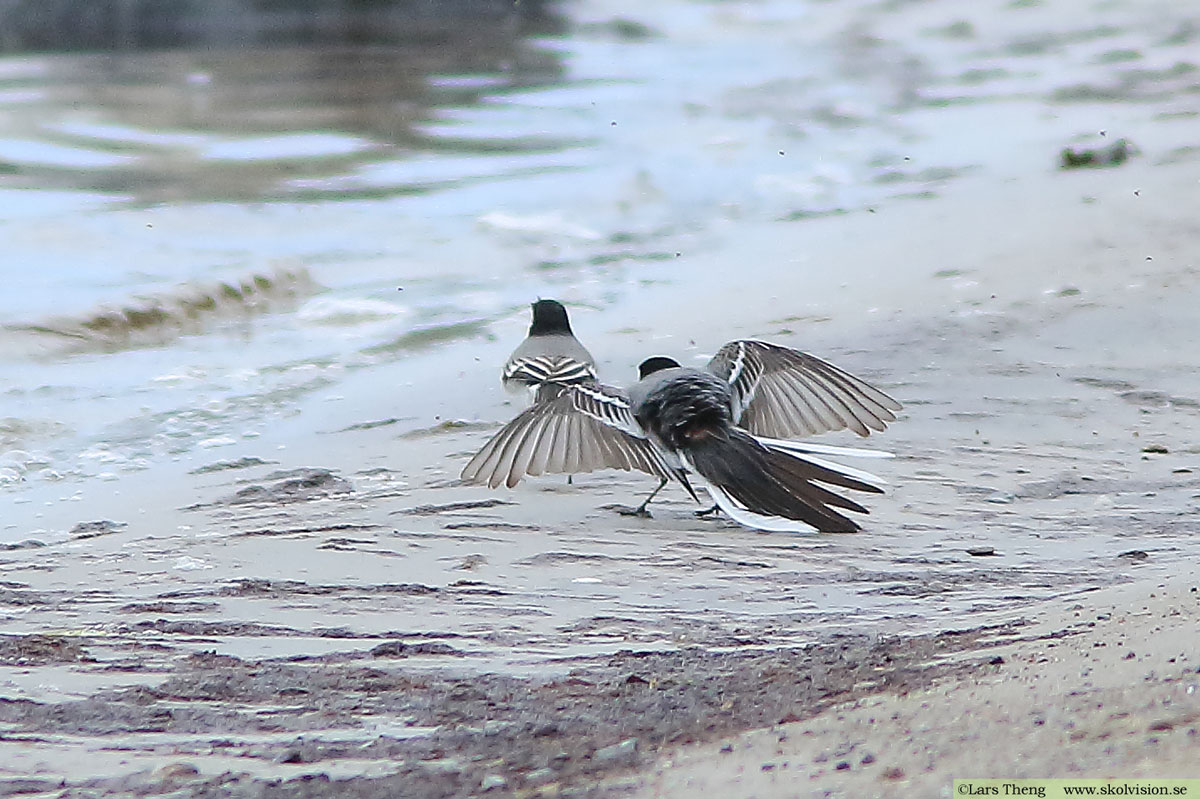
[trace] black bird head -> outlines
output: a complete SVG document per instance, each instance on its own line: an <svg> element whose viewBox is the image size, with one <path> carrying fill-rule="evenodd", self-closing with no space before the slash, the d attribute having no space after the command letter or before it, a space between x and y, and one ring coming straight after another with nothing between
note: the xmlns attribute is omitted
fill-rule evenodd
<svg viewBox="0 0 1200 799"><path fill-rule="evenodd" d="M661 356L656 356L645 360L639 366L639 379L644 379L649 375L665 369L681 367L679 363L673 359Z"/></svg>
<svg viewBox="0 0 1200 799"><path fill-rule="evenodd" d="M564 334L571 334L571 329L566 310L562 304L556 300L539 300L532 304L532 323L529 331L529 335Z"/></svg>

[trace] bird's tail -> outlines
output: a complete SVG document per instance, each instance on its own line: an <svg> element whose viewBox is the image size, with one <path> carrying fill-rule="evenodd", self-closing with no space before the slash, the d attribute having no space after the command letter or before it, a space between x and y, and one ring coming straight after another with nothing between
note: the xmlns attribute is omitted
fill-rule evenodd
<svg viewBox="0 0 1200 799"><path fill-rule="evenodd" d="M771 438L760 436L753 436L756 440L765 445L770 447L798 453L819 454L834 456L885 459L895 458L895 453L881 450L829 445L805 441L799 441Z"/></svg>
<svg viewBox="0 0 1200 799"><path fill-rule="evenodd" d="M800 451L789 443L758 439L746 432L735 428L692 440L681 456L686 466L696 473L719 507L734 520L754 528L773 531L802 530L808 525L822 532L850 532L861 529L856 522L842 514L838 509L867 514L866 508L825 486L881 494L880 480L867 472L842 466Z"/></svg>

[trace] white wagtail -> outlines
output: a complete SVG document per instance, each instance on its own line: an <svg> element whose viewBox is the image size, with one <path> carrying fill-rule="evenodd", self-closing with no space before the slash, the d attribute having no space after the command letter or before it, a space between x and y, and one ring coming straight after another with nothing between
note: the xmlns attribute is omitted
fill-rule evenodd
<svg viewBox="0 0 1200 799"><path fill-rule="evenodd" d="M655 446L678 460L686 474L693 474L720 508L735 521L752 528L773 531L803 529L805 524L824 532L851 532L861 527L836 509L867 513L866 508L824 486L882 494L873 475L813 456L812 446L752 434L734 424L735 397L729 383L709 371L682 367L672 359L659 357L644 361L640 368L641 379L630 391L630 413ZM820 451L838 454L863 454L856 450L821 446Z"/></svg>
<svg viewBox="0 0 1200 799"><path fill-rule="evenodd" d="M620 388L595 382L559 387L557 396L531 405L502 428L466 465L460 477L466 482L486 483L491 489L503 484L512 488L526 475L536 476L548 473L578 474L607 468L641 471L661 478L659 488L674 478L698 501L679 460L655 445L631 415L629 394Z"/></svg>
<svg viewBox="0 0 1200 799"><path fill-rule="evenodd" d="M798 529L802 522L827 531L858 529L858 525L831 507L866 512L863 507L816 484L880 493L872 475L813 457L820 454L889 457L884 453L779 440L786 437L850 428L862 435L885 428L901 407L895 400L859 379L811 355L764 342L741 340L724 345L705 370L685 369L669 358L650 358L640 366L641 381L628 392L598 383L570 385L551 401L534 405L503 427L463 469L463 480L512 487L525 475L584 472L602 468L637 469L659 477L660 484L635 512L641 512L670 478L678 479L695 499L686 474L699 474L716 502L733 519L754 528L772 530Z"/></svg>
<svg viewBox="0 0 1200 799"><path fill-rule="evenodd" d="M597 374L593 357L573 335L566 310L562 304L554 300L539 300L532 304L532 321L527 338L517 347L503 367L502 382L510 392L533 391L535 403L551 399L565 386L596 381Z"/></svg>

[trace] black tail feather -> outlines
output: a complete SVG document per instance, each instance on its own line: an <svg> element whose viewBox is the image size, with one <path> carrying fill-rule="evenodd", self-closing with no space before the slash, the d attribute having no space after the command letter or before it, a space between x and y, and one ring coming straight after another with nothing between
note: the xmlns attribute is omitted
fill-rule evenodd
<svg viewBox="0 0 1200 799"><path fill-rule="evenodd" d="M851 478L847 478L855 485L846 485L826 479L822 472L833 472L825 467L810 463L795 456L782 452L769 450L767 458L773 469L777 469L779 474L786 475L788 484L794 481L806 482L814 495L822 497L822 503L865 514L869 512L866 508L853 500L834 492L817 483L826 483L845 488L850 488L873 493L882 493L882 489Z"/></svg>
<svg viewBox="0 0 1200 799"><path fill-rule="evenodd" d="M856 522L838 512L834 507L867 514L866 508L819 485L823 483L847 489L878 493L881 489L793 454L769 448L744 431L735 428L716 432L706 437L690 441L687 450L688 457L697 472L715 486L723 490L739 504L753 513L804 522L824 532L849 532L861 529Z"/></svg>
<svg viewBox="0 0 1200 799"><path fill-rule="evenodd" d="M884 493L882 488L851 476L810 461L800 454L773 448L768 445L762 445L767 450L770 461L786 471L795 470L798 476L846 489L876 494Z"/></svg>

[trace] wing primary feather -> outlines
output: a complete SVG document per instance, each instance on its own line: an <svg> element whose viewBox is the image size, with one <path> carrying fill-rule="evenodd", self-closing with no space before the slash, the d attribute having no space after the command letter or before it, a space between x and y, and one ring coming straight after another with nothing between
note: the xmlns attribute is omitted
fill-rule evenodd
<svg viewBox="0 0 1200 799"><path fill-rule="evenodd" d="M871 430L863 421L855 409L855 403L853 399L844 395L837 383L830 381L816 384L825 403L840 421L840 427L848 428L860 436L868 436Z"/></svg>
<svg viewBox="0 0 1200 799"><path fill-rule="evenodd" d="M883 430L885 426L879 416L864 404L864 397L856 391L855 387L840 374L835 371L831 371L822 375L826 388L841 405L844 416L848 414L856 424L849 425L858 434L864 436L869 435L870 429ZM890 413L884 410L886 417L895 418Z"/></svg>
<svg viewBox="0 0 1200 799"><path fill-rule="evenodd" d="M787 437L798 433L810 435L825 431L827 427L827 423L818 412L818 405L814 404L815 400L810 389L800 382L787 387L793 392L794 396L790 397L790 405L799 421L797 428L781 429L777 426L774 432L781 437Z"/></svg>
<svg viewBox="0 0 1200 799"><path fill-rule="evenodd" d="M541 430L535 451L527 470L528 474L536 476L544 474L548 471L547 465L553 449L559 415L549 415Z"/></svg>
<svg viewBox="0 0 1200 799"><path fill-rule="evenodd" d="M562 416L555 419L554 435L546 471L553 473L561 473L566 472L565 461L567 432L566 427L570 417Z"/></svg>
<svg viewBox="0 0 1200 799"><path fill-rule="evenodd" d="M533 457L544 426L551 412L550 408L546 407L544 412L531 418L515 449L508 472L506 484L510 488L514 487L526 474Z"/></svg>
<svg viewBox="0 0 1200 799"><path fill-rule="evenodd" d="M613 440L615 436L621 435L617 430L607 427L603 422L594 422L595 441L602 458L609 466L627 471L634 467L628 452Z"/></svg>
<svg viewBox="0 0 1200 799"><path fill-rule="evenodd" d="M511 428L508 432L504 446L500 449L495 461L495 481L497 485L503 481L509 489L514 486L516 481L512 479L511 470L521 444L531 424L536 424L537 415L544 413L546 409L546 405L533 405L510 423Z"/></svg>
<svg viewBox="0 0 1200 799"><path fill-rule="evenodd" d="M469 483L476 482L479 476L483 462L487 458L494 439L490 439L479 452L475 454L465 466L460 474L460 479Z"/></svg>
<svg viewBox="0 0 1200 799"><path fill-rule="evenodd" d="M515 431L524 421L530 408L506 425L490 440L476 457L478 464L476 471L478 481L485 482L489 488L496 488L499 484L498 476L500 472L499 466L504 448ZM477 461L473 459L468 468Z"/></svg>
<svg viewBox="0 0 1200 799"><path fill-rule="evenodd" d="M582 420L577 414L571 414L568 418L567 454L565 462L565 467L568 473L575 473L580 470L581 458Z"/></svg>
<svg viewBox="0 0 1200 799"><path fill-rule="evenodd" d="M874 430L883 430L901 408L900 403L865 381L813 355L767 342L748 339L729 342L708 362L710 371L730 384L732 408L735 422L755 433L784 438L849 428L863 437Z"/></svg>
<svg viewBox="0 0 1200 799"><path fill-rule="evenodd" d="M795 397L787 395L775 381L771 381L768 391L763 392L764 398L768 396L772 399L772 411L775 423L774 429L781 433L786 430L794 430L815 429L812 425L807 423L803 415L804 404L796 401Z"/></svg>
<svg viewBox="0 0 1200 799"><path fill-rule="evenodd" d="M831 429L849 428L859 435L868 435L869 431L853 412L846 400L839 392L836 384L818 379L814 380L810 378L810 389L832 416L837 419L837 425Z"/></svg>
<svg viewBox="0 0 1200 799"><path fill-rule="evenodd" d="M842 429L845 425L839 414L835 412L826 399L815 386L810 383L797 380L789 384L798 394L804 398L804 407L809 410L819 423L818 431L833 431Z"/></svg>
<svg viewBox="0 0 1200 799"><path fill-rule="evenodd" d="M579 449L580 457L579 470L585 472L591 472L606 465L603 451L597 440L596 433L596 423L593 419L579 415Z"/></svg>
<svg viewBox="0 0 1200 799"><path fill-rule="evenodd" d="M814 356L810 356L815 362L814 366L825 374L835 375L846 384L857 394L888 412L897 412L903 409L902 404L889 395L869 383L842 369Z"/></svg>
<svg viewBox="0 0 1200 799"><path fill-rule="evenodd" d="M830 385L843 391L844 401L853 409L858 409L869 416L865 418L858 414L860 420L875 430L884 430L884 422L896 420L893 409L878 401L877 397L889 401L891 405L900 405L889 397L860 380L828 364L821 362L821 375ZM894 410L901 410L898 406Z"/></svg>

